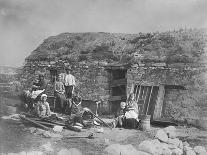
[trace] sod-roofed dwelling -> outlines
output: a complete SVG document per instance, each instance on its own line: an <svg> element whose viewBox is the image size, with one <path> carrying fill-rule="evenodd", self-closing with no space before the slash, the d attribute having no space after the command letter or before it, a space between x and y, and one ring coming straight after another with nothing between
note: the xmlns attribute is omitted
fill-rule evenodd
<svg viewBox="0 0 207 155"><path fill-rule="evenodd" d="M122 34L98 33L64 33L57 36L50 37L46 40L26 58L22 76L25 84L29 86L33 78L39 71L44 72L52 91L54 79L59 73L63 72L65 67L69 66L72 67L72 73L76 78L77 85L76 89L81 95L84 100L90 105L90 102L100 100L103 102L99 106L99 113L113 113L117 112L121 101L125 101L129 93L133 91L136 95L137 102L140 109L140 113L151 115L151 119L158 119L162 117L167 117L175 119L194 118L207 117L207 93L206 50L206 30L189 29L185 30L181 30L158 33Z"/></svg>

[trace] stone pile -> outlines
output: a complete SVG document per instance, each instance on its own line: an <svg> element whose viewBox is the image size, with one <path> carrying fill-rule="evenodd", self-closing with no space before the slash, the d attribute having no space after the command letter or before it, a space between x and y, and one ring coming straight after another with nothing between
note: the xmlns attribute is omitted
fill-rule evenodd
<svg viewBox="0 0 207 155"><path fill-rule="evenodd" d="M118 154L127 155L207 155L207 152L205 148L201 146L190 147L190 146L187 142L183 142L177 138L176 132L176 128L172 126L170 126L163 129L159 129L155 135L155 139L147 140L144 141L140 143L137 150L131 145L127 145L113 144L109 146L104 150L106 154L111 155L120 155Z"/></svg>

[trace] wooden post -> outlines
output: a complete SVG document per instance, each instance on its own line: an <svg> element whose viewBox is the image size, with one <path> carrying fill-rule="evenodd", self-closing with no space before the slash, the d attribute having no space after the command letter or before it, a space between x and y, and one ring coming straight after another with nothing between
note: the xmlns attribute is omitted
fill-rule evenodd
<svg viewBox="0 0 207 155"><path fill-rule="evenodd" d="M154 87L152 86L150 93L149 100L147 104L146 114L145 112L146 116L147 115L150 102L151 98L151 97L153 90Z"/></svg>
<svg viewBox="0 0 207 155"><path fill-rule="evenodd" d="M161 118L162 113L162 109L163 103L165 92L165 86L164 85L160 85L159 88L156 102L153 116L153 119L157 119Z"/></svg>

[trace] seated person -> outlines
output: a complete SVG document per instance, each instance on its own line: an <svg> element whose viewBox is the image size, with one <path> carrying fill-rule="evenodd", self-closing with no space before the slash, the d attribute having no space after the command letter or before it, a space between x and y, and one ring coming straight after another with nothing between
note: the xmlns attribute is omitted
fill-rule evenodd
<svg viewBox="0 0 207 155"><path fill-rule="evenodd" d="M139 123L138 114L138 106L133 93L131 93L128 98L126 102L127 110L125 114L125 128L137 128Z"/></svg>
<svg viewBox="0 0 207 155"><path fill-rule="evenodd" d="M65 112L65 108L64 103L66 99L65 100L65 96L64 92L65 94L65 89L64 85L61 81L61 77L59 74L57 81L56 80L54 88L55 90L55 94L54 94L57 99L58 107L60 107L61 112Z"/></svg>
<svg viewBox="0 0 207 155"><path fill-rule="evenodd" d="M121 105L121 110L119 115L115 120L113 123L113 127L120 127L131 128L135 128L137 127L139 122L138 117L138 106L134 98L134 94L132 94L134 93L130 94L128 99L127 100L125 104L125 102L121 102L120 107Z"/></svg>
<svg viewBox="0 0 207 155"><path fill-rule="evenodd" d="M82 101L82 99L79 93L77 93L77 94L73 96L72 100L72 104L69 111L71 111L69 112L73 114L77 114L81 113L81 112L83 109L81 105Z"/></svg>
<svg viewBox="0 0 207 155"><path fill-rule="evenodd" d="M43 74L39 74L39 78L38 81L33 83L32 87L31 98L33 99L37 99L37 97L38 97L45 91L46 87L46 85L47 85L45 81L44 76Z"/></svg>
<svg viewBox="0 0 207 155"><path fill-rule="evenodd" d="M113 127L123 127L125 122L125 114L127 110L126 103L125 102L121 102L120 105L121 110L120 111L118 115L118 117L116 117L114 121L111 123L113 123Z"/></svg>
<svg viewBox="0 0 207 155"><path fill-rule="evenodd" d="M127 110L127 112L125 114L126 118L133 118L138 120L138 106L136 101L135 100L134 94L132 93L131 93L128 98L126 102Z"/></svg>
<svg viewBox="0 0 207 155"><path fill-rule="evenodd" d="M50 110L49 103L47 101L47 95L46 94L42 94L41 96L41 100L36 103L35 110L37 116L42 117L47 117L51 116L51 111Z"/></svg>

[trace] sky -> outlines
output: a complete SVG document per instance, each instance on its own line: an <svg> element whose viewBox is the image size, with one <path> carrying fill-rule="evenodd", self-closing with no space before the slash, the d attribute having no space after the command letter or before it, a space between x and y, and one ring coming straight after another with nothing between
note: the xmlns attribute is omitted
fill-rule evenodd
<svg viewBox="0 0 207 155"><path fill-rule="evenodd" d="M57 35L64 32L100 32L123 33L129 33L150 32L174 30L182 28L207 28L207 0L0 0L0 66L7 66L18 67L22 66L26 57L44 41L47 37Z"/></svg>

